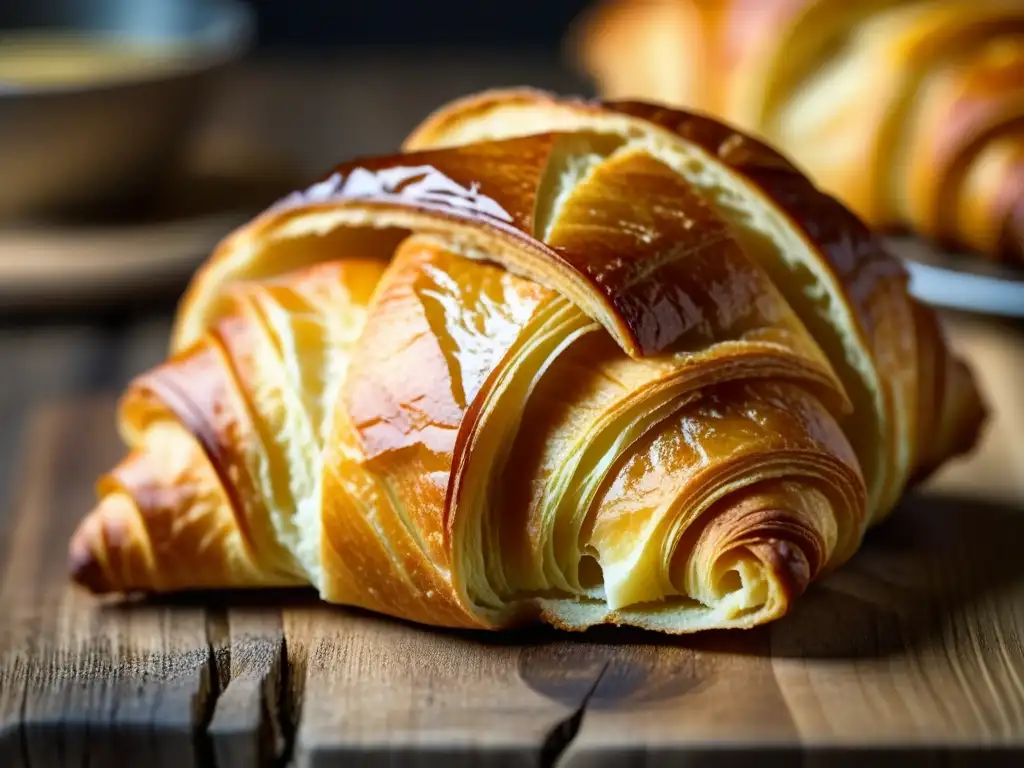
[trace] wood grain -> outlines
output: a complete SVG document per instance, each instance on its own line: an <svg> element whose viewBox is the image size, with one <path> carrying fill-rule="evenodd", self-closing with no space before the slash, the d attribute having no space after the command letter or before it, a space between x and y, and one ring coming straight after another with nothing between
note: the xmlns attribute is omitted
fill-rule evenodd
<svg viewBox="0 0 1024 768"><path fill-rule="evenodd" d="M285 658L284 637L280 614L272 606L253 608L234 608L227 614L230 637L230 660L226 683L217 701L209 729L217 765L222 768L268 765L282 757L285 748L284 719L282 692Z"/></svg>
<svg viewBox="0 0 1024 768"><path fill-rule="evenodd" d="M962 494L1004 503L1019 510L1024 504L1024 443L1020 431L1024 425L1024 323L1012 323L959 314L947 316L946 326L953 347L968 360L977 376L991 413L983 439L977 449L968 459L948 463L928 485L936 493Z"/></svg>
<svg viewBox="0 0 1024 768"><path fill-rule="evenodd" d="M10 758L11 742L18 742L18 762L27 766L80 764L105 765L128 755L139 764L175 766L199 765L194 734L205 713L211 691L210 662L203 611L199 608L103 607L66 585L66 544L77 518L73 510L87 510L92 502L91 488L98 468L112 461L121 449L110 429L112 409L109 399L46 409L32 421L26 453L26 492L15 514L15 529L6 560L0 603L8 628L0 648L0 708L4 713L4 748ZM162 733L158 744L152 735L157 725ZM11 722L11 710L18 711L17 722Z"/></svg>
<svg viewBox="0 0 1024 768"><path fill-rule="evenodd" d="M536 635L498 637L439 632L346 610L315 605L285 610L284 619L289 652L301 675L301 716L294 749L297 766L328 766L359 759L360 764L439 765L540 765L549 738L574 714L601 669L592 665L578 665L569 670L572 679L563 681L562 696L550 698L532 688L520 673L520 657L525 653L563 663L556 647L536 645Z"/></svg>
<svg viewBox="0 0 1024 768"><path fill-rule="evenodd" d="M113 401L107 397L47 407L28 424L23 477L24 493L14 513L13 528L0 584L0 610L6 622L0 637L0 766L105 765L190 766L270 766L285 749L280 708L284 644L279 611L273 606L247 606L238 597L185 596L166 601L103 604L68 586L65 567L67 541L77 520L91 504L93 480L122 450L113 430ZM134 369L130 342L123 363L126 370Z"/></svg>
<svg viewBox="0 0 1024 768"><path fill-rule="evenodd" d="M0 766L105 765L199 766L300 765L660 765L679 764L833 765L875 760L894 765L1020 765L1024 751L1024 521L1024 457L1018 437L1024 429L1024 335L1014 328L958 318L953 333L976 366L995 413L980 450L907 499L891 521L872 533L854 561L806 594L789 617L766 628L675 639L639 632L603 630L573 636L537 629L499 636L437 631L316 602L314 594L299 592L185 595L169 600L104 604L68 587L63 567L67 537L93 499L92 481L122 450L113 430L113 398L76 397L32 414L13 474L19 478L0 574ZM161 357L167 324L158 320L113 337L90 336L88 361L72 377L87 390L100 369L117 386Z"/></svg>

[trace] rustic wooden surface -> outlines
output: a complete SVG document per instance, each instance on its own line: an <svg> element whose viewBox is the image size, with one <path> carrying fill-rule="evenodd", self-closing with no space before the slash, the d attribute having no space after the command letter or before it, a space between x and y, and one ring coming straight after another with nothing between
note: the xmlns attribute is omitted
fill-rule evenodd
<svg viewBox="0 0 1024 768"><path fill-rule="evenodd" d="M430 631L360 612L324 606L307 593L216 594L128 604L101 604L66 585L64 568L67 537L92 500L92 482L121 452L113 427L113 397L129 377L159 360L165 347L169 304L143 312L43 319L8 318L0 327L0 484L9 502L0 508L0 766L212 766L376 764L569 766L627 764L860 764L869 756L892 765L1024 765L1024 405L1024 328L965 317L949 318L955 339L975 364L995 413L981 448L970 460L952 465L872 534L853 563L807 593L791 616L767 628L678 639L608 629L575 636L540 630L498 636ZM299 70L296 65L246 73L213 123L219 133L256 122L268 137L314 163L393 144L421 112L446 97L490 83L563 84L548 65L498 62L491 67L438 63L432 78L425 67L372 64ZM296 139L308 125L309 144Z"/></svg>
<svg viewBox="0 0 1024 768"><path fill-rule="evenodd" d="M130 754L134 765L249 766L293 759L299 765L328 765L361 757L442 764L502 760L515 765L584 765L627 757L637 764L676 757L763 756L765 746L781 764L808 753L832 761L870 747L895 760L926 757L945 764L950 753L971 762L971 748L1000 747L982 756L1014 763L1024 740L1024 484L1024 388L1024 330L959 317L950 327L977 367L996 413L981 449L908 500L893 521L873 533L854 562L806 594L792 615L768 628L679 639L610 629L571 637L541 630L494 636L425 630L363 613L320 605L307 593L218 594L152 602L101 604L66 584L64 567L67 536L92 499L92 482L122 450L113 431L113 393L87 394L87 360L124 378L159 358L167 330L164 321L139 325L113 339L97 334L36 336L16 366L26 377L58 376L71 382L58 398L30 407L20 438L5 429L5 463L11 464L14 491L0 572L0 766L110 765Z"/></svg>

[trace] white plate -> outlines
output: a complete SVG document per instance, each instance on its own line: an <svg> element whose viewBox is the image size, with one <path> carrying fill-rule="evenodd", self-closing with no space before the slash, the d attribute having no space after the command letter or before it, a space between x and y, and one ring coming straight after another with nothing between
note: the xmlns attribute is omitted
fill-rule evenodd
<svg viewBox="0 0 1024 768"><path fill-rule="evenodd" d="M892 238L887 242L892 252L904 259L911 276L910 292L917 298L933 306L1007 317L1024 318L1024 266L1017 268L987 261L981 256L966 254L952 254L940 252L919 240L908 238Z"/></svg>

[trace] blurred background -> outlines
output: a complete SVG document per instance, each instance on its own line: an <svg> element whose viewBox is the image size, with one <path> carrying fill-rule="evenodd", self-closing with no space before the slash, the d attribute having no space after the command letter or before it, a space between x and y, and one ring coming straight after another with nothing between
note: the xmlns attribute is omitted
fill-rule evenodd
<svg viewBox="0 0 1024 768"><path fill-rule="evenodd" d="M589 4L584 0L529 0L513 3L476 2L472 0L351 2L316 0L281 2L274 0L243 0L252 12L257 30L249 62L249 78L239 77L238 84L255 102L234 93L233 105L221 104L212 118L229 122L244 109L263 118L256 133L318 172L345 154L390 151L426 112L455 95L495 85L527 84L567 91L592 91L592 87L572 68L563 52L563 39L573 19Z"/></svg>
<svg viewBox="0 0 1024 768"><path fill-rule="evenodd" d="M559 46L567 26L588 3L581 0L524 0L504 4L463 0L448 0L444 2L410 2L406 0L384 0L380 2L337 2L333 0L301 0L285 3L275 0L245 0L260 20L259 42L262 49L320 49L334 50L338 47L393 46L436 46L483 50L503 47L513 50L532 48L542 51L553 51Z"/></svg>
<svg viewBox="0 0 1024 768"><path fill-rule="evenodd" d="M34 323L55 315L119 315L156 306L168 312L191 270L225 232L275 199L352 155L391 151L427 112L451 97L490 86L527 84L567 92L591 92L591 86L568 65L562 49L563 34L586 3L581 0L528 0L512 6L459 0L432 3L398 0L358 3L311 0L43 0L0 6L0 161L8 180L0 189L0 312L8 319L28 314Z"/></svg>

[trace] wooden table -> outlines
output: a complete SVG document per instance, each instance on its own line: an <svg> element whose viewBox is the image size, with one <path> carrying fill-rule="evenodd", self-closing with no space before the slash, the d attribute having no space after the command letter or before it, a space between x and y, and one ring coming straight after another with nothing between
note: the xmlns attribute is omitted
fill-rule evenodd
<svg viewBox="0 0 1024 768"><path fill-rule="evenodd" d="M496 763L512 765L671 764L685 758L696 764L859 764L868 756L893 763L1024 765L1024 381L1024 329L973 318L949 318L954 339L975 364L995 413L982 447L970 460L951 465L869 538L854 562L807 593L791 616L766 628L677 639L624 631L597 631L574 637L540 630L500 636L430 631L356 611L320 605L308 594L224 594L122 605L102 605L66 584L64 566L68 535L93 500L92 481L121 454L113 427L113 398L129 377L161 359L170 320L167 305L140 316L8 322L0 328L0 483L11 501L0 513L0 766L250 766L292 761L299 765ZM442 61L433 80L417 67L367 65L351 70L271 68L241 76L252 92L218 117L221 128L247 125L253 111L294 124L273 130L312 137L308 160L336 140L334 156L391 145L428 105L493 80L560 86L551 66L507 63L471 71ZM391 99L367 98L384 89Z"/></svg>

